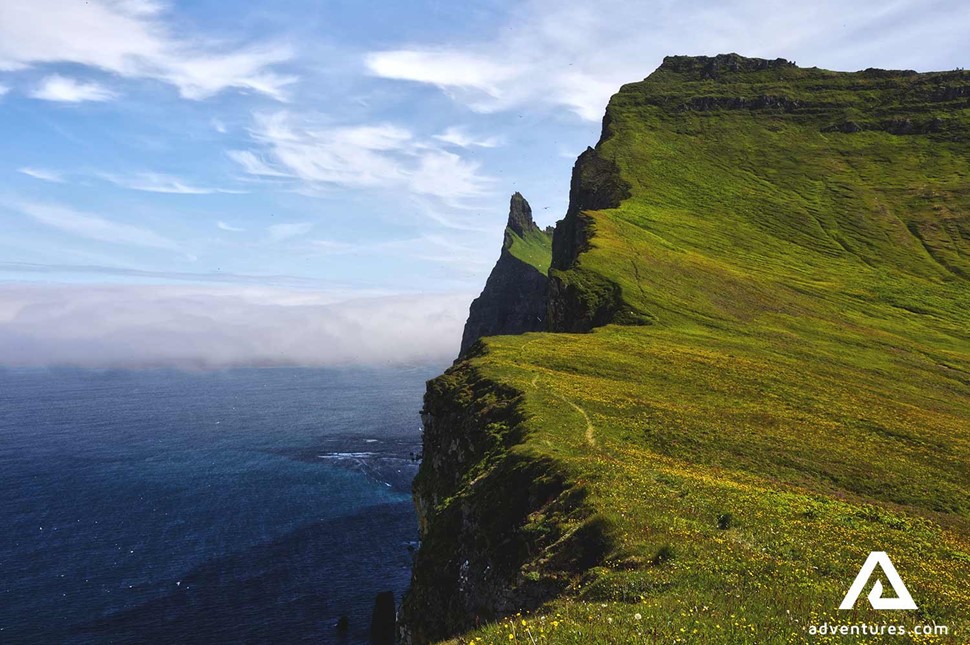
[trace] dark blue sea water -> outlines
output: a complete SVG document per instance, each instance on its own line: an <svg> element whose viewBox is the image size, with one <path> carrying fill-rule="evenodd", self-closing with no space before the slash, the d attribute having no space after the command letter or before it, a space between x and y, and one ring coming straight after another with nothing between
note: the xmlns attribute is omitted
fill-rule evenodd
<svg viewBox="0 0 970 645"><path fill-rule="evenodd" d="M407 585L417 527L408 489L417 466L409 457L420 449L419 411L425 380L440 372L441 365L392 369L243 369L213 372L54 370L0 370L0 643L231 643L366 642L375 593L392 589L398 599ZM350 633L340 637L333 626L341 615L349 616Z"/></svg>

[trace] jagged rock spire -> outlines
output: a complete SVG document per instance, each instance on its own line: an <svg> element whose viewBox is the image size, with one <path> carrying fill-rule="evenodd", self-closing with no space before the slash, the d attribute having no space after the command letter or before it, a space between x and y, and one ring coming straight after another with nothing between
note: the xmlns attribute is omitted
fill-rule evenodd
<svg viewBox="0 0 970 645"><path fill-rule="evenodd" d="M517 238L525 238L523 246L529 251L535 252L544 242L547 247L551 246L551 237L543 239L542 232L533 220L531 207L521 194L517 192L511 196L508 221L499 258L488 278L481 295L472 302L462 337L461 355L465 355L468 350L479 338L486 336L516 334L545 330L547 278L545 268L541 269L513 252Z"/></svg>
<svg viewBox="0 0 970 645"><path fill-rule="evenodd" d="M532 216L532 210L529 204L526 200L519 192L515 192L511 197L509 215L507 227L520 236L524 236L527 231L534 230L538 228L534 222Z"/></svg>

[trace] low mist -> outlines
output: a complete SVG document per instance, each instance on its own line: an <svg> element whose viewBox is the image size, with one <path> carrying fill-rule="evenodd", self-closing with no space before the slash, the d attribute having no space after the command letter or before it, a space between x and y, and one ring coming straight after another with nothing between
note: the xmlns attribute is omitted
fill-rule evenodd
<svg viewBox="0 0 970 645"><path fill-rule="evenodd" d="M194 369L279 365L312 366L375 365L449 361L456 356L472 293L390 295L361 297L346 293L324 293L274 288L200 287L133 285L89 286L83 285L0 284L0 366L171 367Z"/></svg>

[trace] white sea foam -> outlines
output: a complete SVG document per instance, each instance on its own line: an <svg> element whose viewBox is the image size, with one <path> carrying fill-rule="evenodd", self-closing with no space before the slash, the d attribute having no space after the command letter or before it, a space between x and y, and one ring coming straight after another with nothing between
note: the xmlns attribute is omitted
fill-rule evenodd
<svg viewBox="0 0 970 645"><path fill-rule="evenodd" d="M377 456L377 453L371 452L338 452L334 453L330 453L317 456L323 459L360 459L373 457Z"/></svg>

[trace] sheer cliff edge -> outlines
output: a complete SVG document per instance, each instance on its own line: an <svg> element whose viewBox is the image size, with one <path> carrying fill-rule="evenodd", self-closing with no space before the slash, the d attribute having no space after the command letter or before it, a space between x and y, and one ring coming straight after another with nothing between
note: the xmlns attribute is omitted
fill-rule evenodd
<svg viewBox="0 0 970 645"><path fill-rule="evenodd" d="M970 159L970 73L870 69L851 73L799 67L788 61L725 56L670 56L645 80L625 85L609 101L599 142L580 156L573 170L568 210L550 237L534 225L524 198L514 195L500 259L470 314L459 361L428 385L424 403L423 460L413 486L422 536L398 624L404 642L562 642L814 643L809 625L839 619L838 605L871 550L888 552L919 610L875 612L862 599L851 614L854 622L949 626L948 642L967 642L970 568Z"/></svg>

